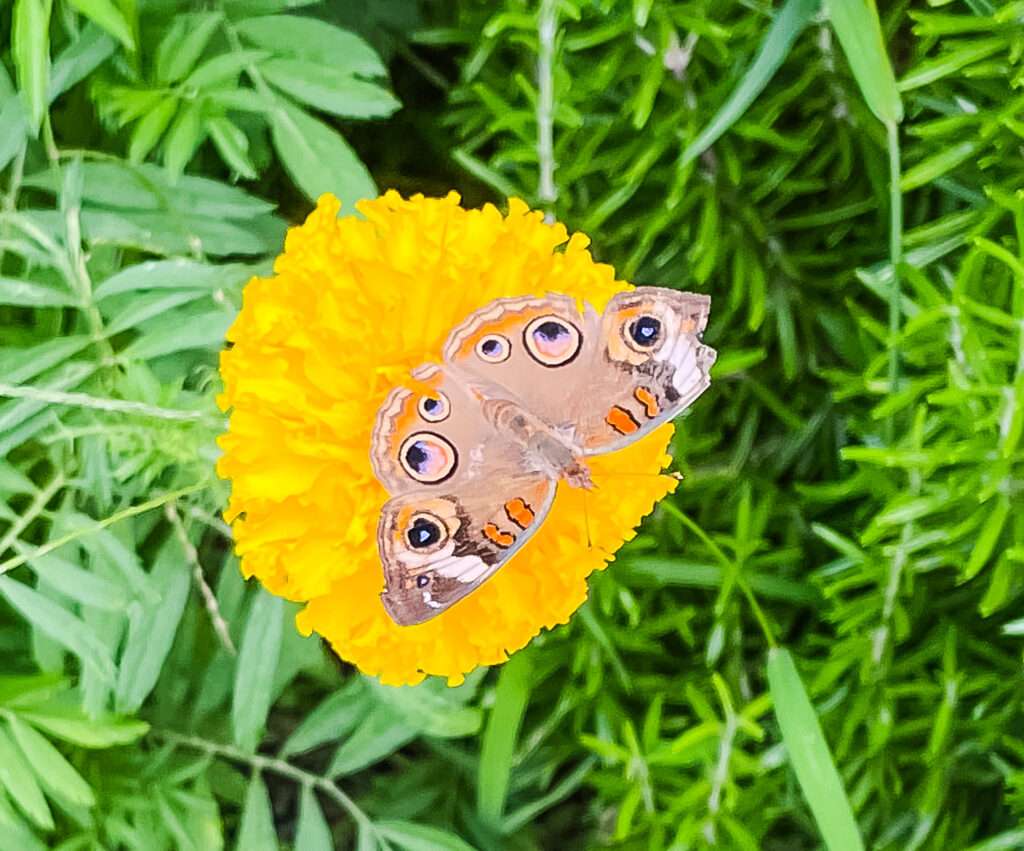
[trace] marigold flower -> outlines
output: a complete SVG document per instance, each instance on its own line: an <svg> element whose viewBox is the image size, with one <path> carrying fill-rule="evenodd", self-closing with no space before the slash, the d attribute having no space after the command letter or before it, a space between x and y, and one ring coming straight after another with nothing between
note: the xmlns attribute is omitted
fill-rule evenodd
<svg viewBox="0 0 1024 851"><path fill-rule="evenodd" d="M467 211L455 192L442 199L388 194L356 205L365 218L337 218L340 202L326 194L304 224L291 230L270 278L254 278L245 289L243 307L227 336L232 345L220 358L225 390L218 402L232 411L217 472L233 483L225 518L232 523L244 575L257 577L270 592L307 604L297 617L299 631L323 635L341 657L388 684L414 684L429 674L444 676L455 686L476 666L499 664L541 630L566 622L586 598L589 572L603 568L655 502L673 489L676 480L657 475L667 462L671 423L626 450L588 460L597 489L587 493L561 485L548 519L524 549L478 590L437 618L420 625L400 627L391 621L378 598L384 583L375 540L379 510L389 496L372 474L368 452L376 411L389 391L421 363L437 360L450 329L493 297L563 292L602 309L611 296L631 286L615 280L614 269L591 259L586 236L543 221L542 214L513 198L504 217L493 205ZM617 471L652 474L619 479L606 475ZM586 515L592 544L587 547Z"/></svg>

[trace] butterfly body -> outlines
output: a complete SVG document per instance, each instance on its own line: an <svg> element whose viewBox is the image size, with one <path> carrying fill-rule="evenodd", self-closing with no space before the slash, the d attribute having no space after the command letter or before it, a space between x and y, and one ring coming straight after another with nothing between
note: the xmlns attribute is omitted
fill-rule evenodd
<svg viewBox="0 0 1024 851"><path fill-rule="evenodd" d="M385 574L384 606L397 624L417 624L438 614L478 587L526 543L549 511L559 480L579 489L594 487L585 458L623 448L679 414L707 388L715 352L700 341L709 310L708 296L644 286L615 296L602 314L563 295L496 300L478 310L452 331L443 349L444 364L421 366L411 374L420 389L395 388L379 411L370 452L375 474L393 497L382 509L377 542Z"/></svg>

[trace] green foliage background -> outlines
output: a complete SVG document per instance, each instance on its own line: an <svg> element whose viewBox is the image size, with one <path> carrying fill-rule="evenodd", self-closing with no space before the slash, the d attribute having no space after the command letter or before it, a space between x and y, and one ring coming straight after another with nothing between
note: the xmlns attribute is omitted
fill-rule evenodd
<svg viewBox="0 0 1024 851"><path fill-rule="evenodd" d="M869 0L500 0L351 0L4 0L0 5L0 653L0 848L7 849L563 849L1024 849L1024 580L1024 3L965 0L885 3L879 21ZM711 292L715 304L707 339L721 351L711 390L681 423L674 451L687 480L591 587L590 600L566 627L544 635L500 670L477 672L462 687L387 688L358 675L292 628L293 607L243 583L220 512L227 488L214 477L218 349L249 275L267 271L288 223L299 221L322 190L352 201L390 187L436 194L457 187L469 205L517 194L593 237L595 253L629 279Z"/></svg>

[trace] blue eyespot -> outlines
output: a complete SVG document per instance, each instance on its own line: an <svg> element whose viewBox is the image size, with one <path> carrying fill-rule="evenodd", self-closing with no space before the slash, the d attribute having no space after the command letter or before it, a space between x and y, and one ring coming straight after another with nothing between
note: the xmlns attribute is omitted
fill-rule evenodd
<svg viewBox="0 0 1024 851"><path fill-rule="evenodd" d="M511 346L509 341L506 337L497 334L493 334L484 337L476 344L476 354L483 360L492 363L498 363L506 360L509 356L511 352Z"/></svg>
<svg viewBox="0 0 1024 851"><path fill-rule="evenodd" d="M652 316L642 316L632 323L629 328L629 336L635 344L642 347L648 348L657 344L661 336L662 326L661 321Z"/></svg>
<svg viewBox="0 0 1024 851"><path fill-rule="evenodd" d="M436 522L424 517L417 517L407 532L407 538L411 547L418 549L428 547L440 541L442 534L440 527ZM419 579L427 579L422 575Z"/></svg>
<svg viewBox="0 0 1024 851"><path fill-rule="evenodd" d="M571 362L580 351L582 340L578 329L567 321L552 315L539 317L528 324L524 332L524 342L529 353L533 358L544 366L555 367Z"/></svg>
<svg viewBox="0 0 1024 851"><path fill-rule="evenodd" d="M450 402L445 394L438 392L436 396L424 396L420 398L418 405L418 410L421 418L428 422L434 423L443 421L450 415Z"/></svg>

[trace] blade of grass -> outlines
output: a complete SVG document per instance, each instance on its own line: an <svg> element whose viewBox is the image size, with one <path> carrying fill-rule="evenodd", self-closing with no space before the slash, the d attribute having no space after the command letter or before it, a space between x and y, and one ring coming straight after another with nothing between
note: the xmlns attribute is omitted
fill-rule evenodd
<svg viewBox="0 0 1024 851"><path fill-rule="evenodd" d="M685 166L711 146L738 120L766 86L787 56L796 38L809 22L819 7L819 0L788 0L776 16L759 48L757 55L739 83L712 119L683 153L681 166Z"/></svg>
<svg viewBox="0 0 1024 851"><path fill-rule="evenodd" d="M478 771L477 808L481 817L491 825L499 826L504 810L508 790L515 744L530 694L530 653L522 650L507 662L501 672L496 689L495 702L484 734Z"/></svg>
<svg viewBox="0 0 1024 851"><path fill-rule="evenodd" d="M825 0L825 7L863 97L873 113L885 124L899 124L903 117L903 105L889 58L885 48L879 17L873 0Z"/></svg>
<svg viewBox="0 0 1024 851"><path fill-rule="evenodd" d="M826 742L818 719L788 650L776 647L769 650L767 673L776 715L792 767L829 851L863 851L863 842L842 782Z"/></svg>

